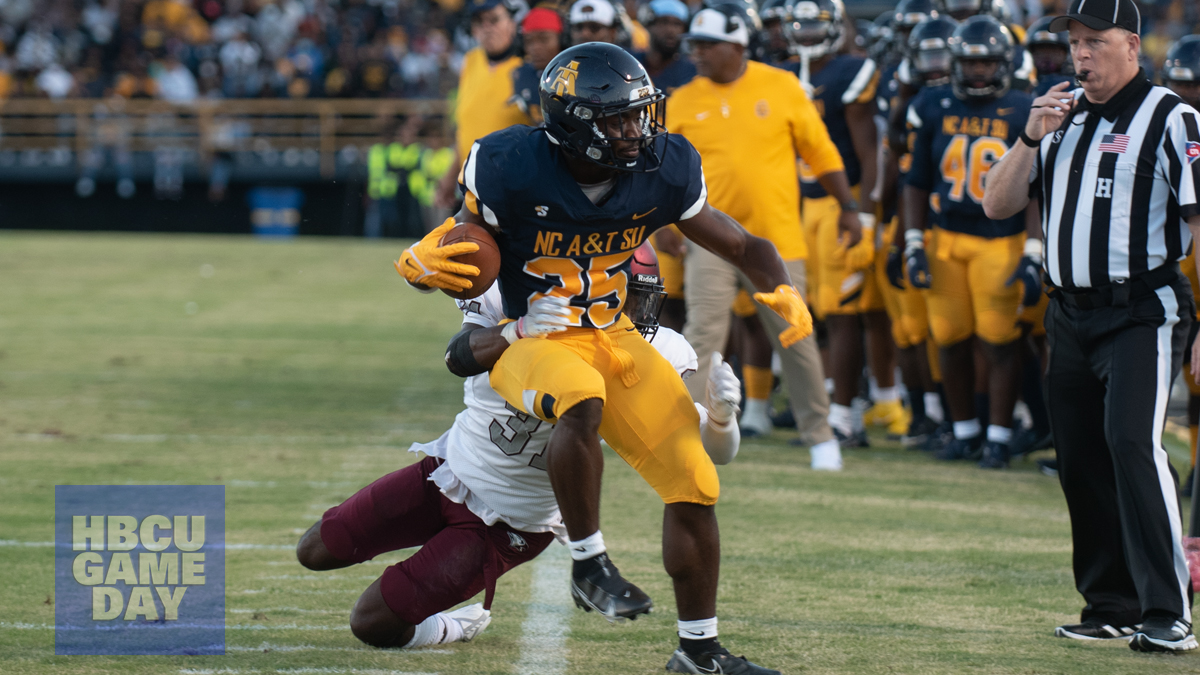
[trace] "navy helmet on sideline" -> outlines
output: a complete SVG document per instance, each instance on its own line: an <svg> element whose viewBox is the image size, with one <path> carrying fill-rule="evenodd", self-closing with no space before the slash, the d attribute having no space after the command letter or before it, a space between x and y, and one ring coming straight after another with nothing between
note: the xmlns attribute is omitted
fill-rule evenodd
<svg viewBox="0 0 1200 675"><path fill-rule="evenodd" d="M1200 35L1188 35L1175 42L1167 51L1161 74L1164 84L1169 87L1187 103L1195 107L1200 106Z"/></svg>
<svg viewBox="0 0 1200 675"><path fill-rule="evenodd" d="M813 60L836 53L842 48L845 36L844 9L841 0L795 0L791 6L792 20L784 24L785 31L798 54Z"/></svg>
<svg viewBox="0 0 1200 675"><path fill-rule="evenodd" d="M894 21L894 12L887 11L880 14L872 23L868 56L874 60L882 70L901 56L904 50L904 44L896 45L893 27Z"/></svg>
<svg viewBox="0 0 1200 675"><path fill-rule="evenodd" d="M962 100L996 98L1004 95L1011 88L1014 51L1014 43L1010 31L991 15L975 15L962 22L948 41L952 58L951 81L956 96ZM964 61L990 61L996 63L995 71L989 79L979 80L967 77L962 67Z"/></svg>
<svg viewBox="0 0 1200 675"><path fill-rule="evenodd" d="M658 319L667 296L664 281L661 277L657 255L650 242L646 241L634 251L630 269L630 275L627 285L627 298L623 310L640 333L649 341L653 338L659 327Z"/></svg>
<svg viewBox="0 0 1200 675"><path fill-rule="evenodd" d="M1054 32L1048 27L1055 17L1042 17L1030 26L1026 34L1025 46L1032 55L1039 75L1052 74L1073 75L1073 63L1070 57L1070 47L1068 31Z"/></svg>
<svg viewBox="0 0 1200 675"><path fill-rule="evenodd" d="M648 172L658 170L663 159L660 147L665 150L666 129L664 123L665 95L653 85L643 66L624 49L612 44L593 42L575 46L561 52L547 64L540 81L540 99L547 133L570 154L605 167L632 172ZM607 135L597 124L598 119L619 115L623 122L632 114L640 125L640 134L632 137ZM631 162L620 161L613 152L612 141L633 141L639 144L639 158Z"/></svg>
<svg viewBox="0 0 1200 675"><path fill-rule="evenodd" d="M910 33L907 50L907 54L914 79L913 84L919 86L939 86L949 83L952 66L952 57L948 42L960 24L949 16L935 16L919 23Z"/></svg>
<svg viewBox="0 0 1200 675"><path fill-rule="evenodd" d="M900 0L893 13L892 28L898 32L907 32L924 20L938 15L939 11L933 0Z"/></svg>

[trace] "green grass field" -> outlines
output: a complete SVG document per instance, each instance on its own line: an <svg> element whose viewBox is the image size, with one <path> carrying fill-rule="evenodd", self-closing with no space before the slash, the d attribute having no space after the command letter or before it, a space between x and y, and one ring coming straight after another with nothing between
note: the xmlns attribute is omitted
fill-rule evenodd
<svg viewBox="0 0 1200 675"><path fill-rule="evenodd" d="M360 591L405 551L338 572L316 573L300 568L289 548L320 513L375 478L413 461L408 445L438 437L461 408L461 382L442 365L442 349L461 317L448 298L409 291L390 266L404 244L345 240L260 241L218 237L0 233L0 605L0 672L38 673L477 673L564 672L584 674L661 672L675 642L673 601L660 553L661 506L652 491L610 451L607 455L602 526L615 562L659 603L654 615L616 627L593 615L566 609L566 667L554 670L522 625L545 591L534 579L561 564L562 555L519 568L500 580L490 628L475 642L410 652L373 650L358 643L347 628L348 611ZM845 472L830 475L809 471L807 450L790 447L783 431L769 439L745 443L735 463L721 469L723 553L719 608L722 640L731 650L788 673L1176 673L1200 671L1200 656L1143 656L1120 644L1087 644L1052 638L1053 626L1076 618L1082 601L1072 587L1068 518L1059 486L1025 462L1004 473L985 473L969 465L938 465L924 455L878 441L873 449L847 452ZM52 541L55 484L226 484L228 541L261 547L227 552L227 655L199 657L55 657L53 548L38 543ZM1174 445L1177 467L1184 448Z"/></svg>

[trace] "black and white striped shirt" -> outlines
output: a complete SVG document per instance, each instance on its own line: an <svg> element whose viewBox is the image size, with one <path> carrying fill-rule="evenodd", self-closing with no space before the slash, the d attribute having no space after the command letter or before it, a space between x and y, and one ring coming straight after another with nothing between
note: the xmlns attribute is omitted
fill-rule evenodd
<svg viewBox="0 0 1200 675"><path fill-rule="evenodd" d="M1059 130L1043 138L1032 177L1032 195L1040 198L1045 250L1045 263L1053 285L1061 287L1095 287L1120 279L1128 279L1184 257L1192 239L1185 220L1200 213L1197 195L1200 183L1200 115L1165 87L1153 86L1142 72L1106 104L1088 104L1081 89L1075 90L1076 112Z"/></svg>

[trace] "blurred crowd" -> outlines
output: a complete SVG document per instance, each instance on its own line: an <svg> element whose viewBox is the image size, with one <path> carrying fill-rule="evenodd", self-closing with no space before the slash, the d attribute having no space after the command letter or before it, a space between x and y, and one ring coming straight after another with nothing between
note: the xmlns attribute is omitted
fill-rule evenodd
<svg viewBox="0 0 1200 675"><path fill-rule="evenodd" d="M271 97L275 98L358 97L445 98L454 87L463 53L471 44L460 19L460 0L37 0L1 0L0 5L0 97L94 97L157 98L181 103L201 98Z"/></svg>
<svg viewBox="0 0 1200 675"><path fill-rule="evenodd" d="M466 51L473 46L463 0L0 0L0 98L89 98L114 96L186 102L201 98L277 98L356 97L443 98L453 95ZM1183 0L1144 0L1146 23L1144 50L1151 61L1159 61L1172 41L1194 31L1200 19L1200 3ZM1015 15L1028 24L1042 14L1060 10L1058 0L1009 0ZM622 2L623 20L633 28L633 39L643 34L635 19L642 1ZM688 3L693 12L700 3Z"/></svg>

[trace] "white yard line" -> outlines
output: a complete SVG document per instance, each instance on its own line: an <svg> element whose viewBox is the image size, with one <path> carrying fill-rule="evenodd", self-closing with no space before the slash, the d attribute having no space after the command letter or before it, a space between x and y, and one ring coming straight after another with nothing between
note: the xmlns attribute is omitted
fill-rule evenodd
<svg viewBox="0 0 1200 675"><path fill-rule="evenodd" d="M571 561L565 546L554 543L534 561L529 608L522 629L522 636L520 640L520 657L514 668L514 672L520 675L562 675L567 672L568 664L567 638L570 632L571 607L572 603L568 586Z"/></svg>
<svg viewBox="0 0 1200 675"><path fill-rule="evenodd" d="M228 668L206 669L182 669L178 670L179 675L247 675L261 673L274 673L286 675L423 675L439 675L435 673L373 669L337 668L311 668L249 669L234 669Z"/></svg>

